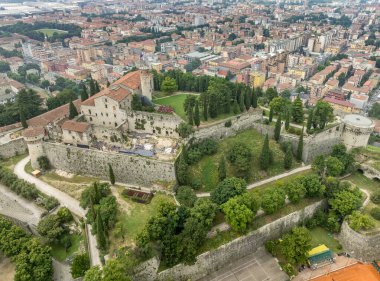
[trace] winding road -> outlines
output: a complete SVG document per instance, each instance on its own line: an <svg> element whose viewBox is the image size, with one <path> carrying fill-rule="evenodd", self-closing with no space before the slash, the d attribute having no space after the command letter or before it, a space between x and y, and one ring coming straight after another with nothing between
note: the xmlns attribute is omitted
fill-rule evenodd
<svg viewBox="0 0 380 281"><path fill-rule="evenodd" d="M61 205L66 207L74 214L80 217L85 218L86 211L80 206L79 201L78 201L67 194L44 182L33 176L29 174L25 171L25 167L30 160L29 156L17 163L14 169L14 173L20 178L30 183L35 184L36 188L42 192L50 196L55 197L59 201ZM101 266L99 251L97 247L97 241L95 236L91 232L91 225L87 225L86 231L87 232L89 251L91 261L91 265L97 265Z"/></svg>

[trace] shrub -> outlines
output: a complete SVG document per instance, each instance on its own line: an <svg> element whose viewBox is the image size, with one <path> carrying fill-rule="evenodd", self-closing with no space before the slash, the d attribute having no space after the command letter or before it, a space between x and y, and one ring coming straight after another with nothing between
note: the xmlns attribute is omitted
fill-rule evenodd
<svg viewBox="0 0 380 281"><path fill-rule="evenodd" d="M229 120L225 122L224 126L227 127L231 127L232 126L232 122L233 121Z"/></svg>
<svg viewBox="0 0 380 281"><path fill-rule="evenodd" d="M73 278L78 278L84 276L86 271L90 268L90 260L88 255L86 254L88 253L82 253L84 254L79 254L75 256L71 265L71 273Z"/></svg>
<svg viewBox="0 0 380 281"><path fill-rule="evenodd" d="M41 170L45 171L50 169L50 164L49 159L45 156L41 156L37 158L37 161L39 166Z"/></svg>
<svg viewBox="0 0 380 281"><path fill-rule="evenodd" d="M73 219L73 217L69 209L65 207L63 207L59 209L57 213L58 216L63 223L67 223L72 221Z"/></svg>
<svg viewBox="0 0 380 281"><path fill-rule="evenodd" d="M364 230L368 230L373 229L375 225L375 221L369 216L365 214L363 214L357 211L354 211L349 217L349 223L350 227L356 231Z"/></svg>
<svg viewBox="0 0 380 281"><path fill-rule="evenodd" d="M180 204L190 208L193 207L197 199L197 197L195 193L191 187L187 186L180 186L178 189L176 196L176 197Z"/></svg>
<svg viewBox="0 0 380 281"><path fill-rule="evenodd" d="M375 204L380 204L380 192L376 192L370 195L372 196L370 197L371 201Z"/></svg>
<svg viewBox="0 0 380 281"><path fill-rule="evenodd" d="M284 272L290 277L295 276L295 272L294 267L289 263L287 263L281 266Z"/></svg>
<svg viewBox="0 0 380 281"><path fill-rule="evenodd" d="M231 178L227 178L221 182L217 185L216 189L211 192L211 200L215 203L219 205L220 205L226 202L231 198L241 194L245 192L246 190L247 185L244 179L232 177Z"/></svg>
<svg viewBox="0 0 380 281"><path fill-rule="evenodd" d="M380 221L380 208L378 207L374 207L376 208L372 208L370 212L371 216L375 219L379 221Z"/></svg>
<svg viewBox="0 0 380 281"><path fill-rule="evenodd" d="M272 214L274 213L285 205L285 197L286 199L285 192L281 189L270 189L270 190L266 192L263 196L262 201L262 209L268 214Z"/></svg>

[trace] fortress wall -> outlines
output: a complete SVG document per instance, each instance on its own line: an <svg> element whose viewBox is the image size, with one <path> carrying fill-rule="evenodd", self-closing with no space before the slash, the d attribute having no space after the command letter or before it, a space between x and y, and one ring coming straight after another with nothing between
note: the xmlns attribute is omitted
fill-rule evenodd
<svg viewBox="0 0 380 281"><path fill-rule="evenodd" d="M375 235L364 235L357 232L350 228L346 220L342 225L340 234L339 236L339 240L346 252L350 254L353 258L359 259L366 262L372 262L373 260L377 260L380 256L380 233Z"/></svg>
<svg viewBox="0 0 380 281"><path fill-rule="evenodd" d="M3 144L0 144L0 157L3 158L9 158L17 155L22 154L27 152L27 147L26 143L22 137L15 139Z"/></svg>
<svg viewBox="0 0 380 281"><path fill-rule="evenodd" d="M108 164L111 164L115 175L116 181L126 183L149 186L160 180L165 181L175 181L175 173L174 162L166 162L146 157L136 156L118 153L105 152L97 150L88 149L65 145L56 143L44 142L43 146L45 154L54 168L66 171L71 173L98 177L107 180L109 179Z"/></svg>
<svg viewBox="0 0 380 281"><path fill-rule="evenodd" d="M258 109L249 109L251 110L240 115L225 119L219 122L214 123L211 125L202 127L195 131L195 133L190 137L194 137L198 139L212 138L217 140L236 135L238 132L253 128L255 128L259 131L265 134L267 131L271 137L273 134L273 129L269 126L264 125L257 122L262 119L262 110ZM225 124L229 119L231 122L231 126L227 128Z"/></svg>
<svg viewBox="0 0 380 281"><path fill-rule="evenodd" d="M308 218L312 217L317 210L326 206L326 201L322 200L293 213L272 222L260 228L215 249L197 256L195 264L191 265L179 264L173 267L158 273L154 276L152 273L157 266L154 261L154 268L149 270L147 268L148 263L144 265L144 269L147 273L145 276L141 271L136 280L153 281L161 281L174 280L178 281L197 280L224 267L232 261L235 261L255 251L262 246L266 241L279 238L283 234L287 232L292 228L298 225Z"/></svg>

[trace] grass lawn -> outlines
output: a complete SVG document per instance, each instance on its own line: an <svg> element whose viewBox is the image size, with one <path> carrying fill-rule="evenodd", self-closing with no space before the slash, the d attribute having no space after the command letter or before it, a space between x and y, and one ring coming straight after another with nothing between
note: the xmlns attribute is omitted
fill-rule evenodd
<svg viewBox="0 0 380 281"><path fill-rule="evenodd" d="M51 244L52 252L53 257L60 261L64 261L69 257L73 256L77 251L78 250L80 245L80 241L82 240L82 236L78 234L72 234L74 235L70 235L71 247L66 251L64 247L60 244L59 243Z"/></svg>
<svg viewBox="0 0 380 281"><path fill-rule="evenodd" d="M264 136L255 130L251 129L240 133L232 137L227 138L219 142L218 152L215 155L205 156L197 163L191 166L190 167L189 172L191 181L200 181L202 191L210 191L214 189L218 183L218 166L219 160L222 156L226 157L228 153L228 149L236 142L241 142L247 144L252 150L253 157L252 158L249 174L247 182L252 183L281 173L285 171L283 164L284 154L279 145L274 140L270 140L270 147L272 150L274 157L274 162L268 170L267 172L261 170L259 166L259 156L261 152L264 140ZM227 162L227 177L236 176L237 174L233 166ZM299 166L299 164L294 159L292 168Z"/></svg>
<svg viewBox="0 0 380 281"><path fill-rule="evenodd" d="M183 104L188 94L177 94L179 95L174 95L166 97L155 99L153 101L155 104L171 106L174 110L177 115L179 115L182 119L187 120L187 117L183 107Z"/></svg>
<svg viewBox="0 0 380 281"><path fill-rule="evenodd" d="M310 230L309 230L312 237L312 247L316 247L323 244L325 245L335 253L339 253L342 252L341 246L340 245L338 241L334 238L332 233L330 233L326 230L325 229L320 227L317 227Z"/></svg>
<svg viewBox="0 0 380 281"><path fill-rule="evenodd" d="M17 163L26 157L27 157L28 154L21 154L7 159L1 160L0 163L3 167L7 168L13 171L14 168Z"/></svg>
<svg viewBox="0 0 380 281"><path fill-rule="evenodd" d="M59 34L63 34L68 32L66 31L57 29L53 29L43 28L45 29L41 29L35 30L41 32L45 35L49 37L51 37L55 32Z"/></svg>
<svg viewBox="0 0 380 281"><path fill-rule="evenodd" d="M123 246L128 246L133 245L136 237L143 229L148 220L157 212L158 208L161 203L174 203L174 198L168 195L161 193L156 193L149 204L144 204L135 202L123 196L122 199L126 202L128 206L128 210L124 210L120 211L118 215L117 222L121 222L123 226L124 230L124 239L121 237L116 237L114 232L110 234L110 252L111 254L116 250ZM123 188L119 188L118 192L122 192Z"/></svg>

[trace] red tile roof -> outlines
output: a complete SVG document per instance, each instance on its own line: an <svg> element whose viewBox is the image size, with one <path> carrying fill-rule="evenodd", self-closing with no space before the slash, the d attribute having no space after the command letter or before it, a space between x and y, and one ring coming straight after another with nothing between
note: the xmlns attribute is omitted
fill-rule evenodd
<svg viewBox="0 0 380 281"><path fill-rule="evenodd" d="M78 122L73 120L69 120L65 122L64 122L62 126L63 131L64 130L73 131L81 133L85 132L89 127L90 126L88 123L82 122Z"/></svg>

